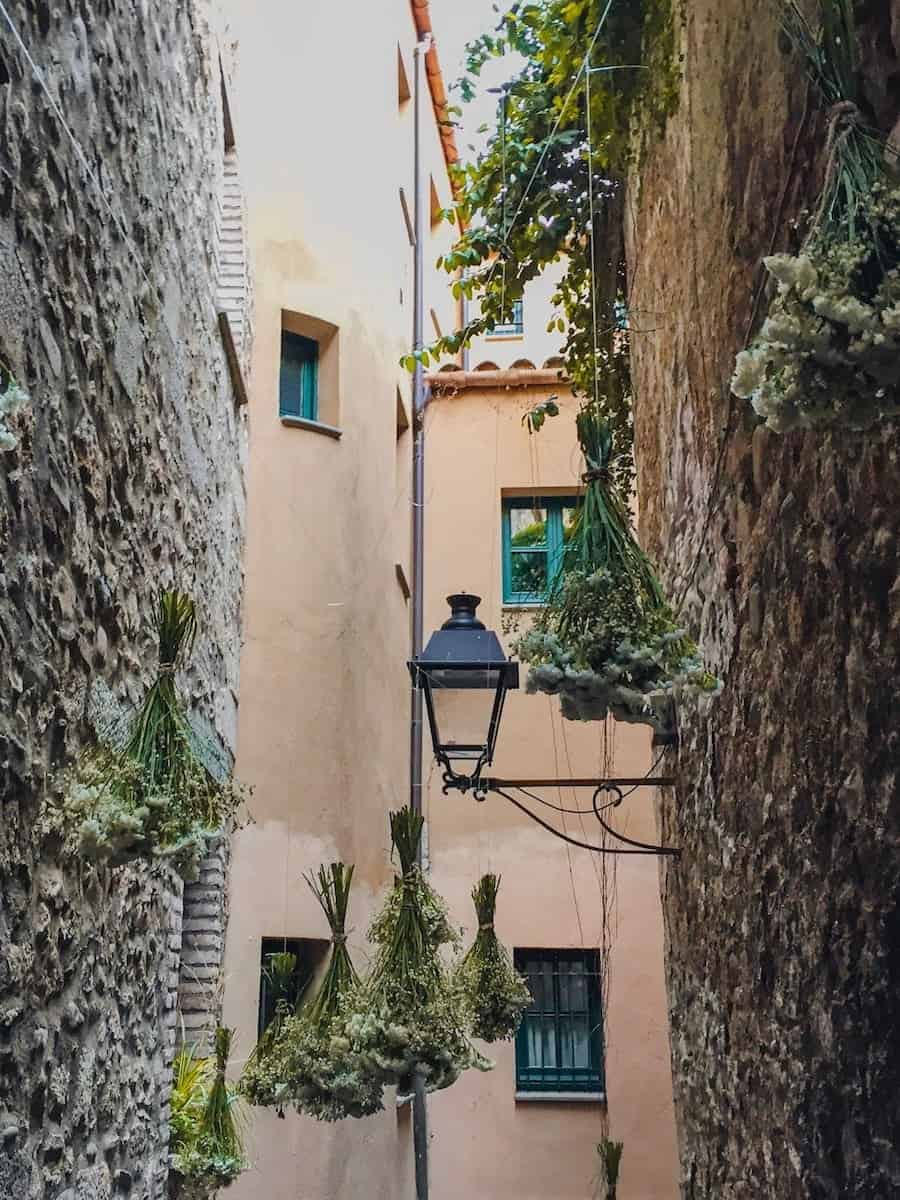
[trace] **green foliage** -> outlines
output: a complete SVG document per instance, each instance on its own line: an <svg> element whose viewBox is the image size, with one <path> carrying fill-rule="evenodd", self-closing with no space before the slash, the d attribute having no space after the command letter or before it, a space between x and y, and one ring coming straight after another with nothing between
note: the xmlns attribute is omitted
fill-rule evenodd
<svg viewBox="0 0 900 1200"><path fill-rule="evenodd" d="M157 674L130 726L123 747L95 746L84 755L75 768L64 803L63 818L74 829L79 851L87 858L106 861L115 866L142 857L167 859L187 878L195 878L209 840L236 820L247 793L232 781L217 781L198 757L198 744L175 686L175 672L188 662L197 632L194 604L190 597L173 591L161 594L154 625L160 651Z"/></svg>
<svg viewBox="0 0 900 1200"><path fill-rule="evenodd" d="M423 818L406 807L390 815L392 840L400 861L401 873L368 932L377 952L371 973L344 1028L366 1071L406 1092L412 1089L415 1074L422 1076L427 1090L434 1091L451 1085L469 1066L488 1070L491 1065L470 1044L462 998L441 959L440 946L457 941L443 902L431 889L416 862Z"/></svg>
<svg viewBox="0 0 900 1200"><path fill-rule="evenodd" d="M795 428L864 428L900 412L900 190L888 175L883 137L866 125L862 109L853 0L820 0L821 28L817 33L794 0L786 0L783 25L827 111L825 179L800 254L770 256L764 263L778 285L761 331L748 350L739 354L731 387L736 396L750 400L757 413L778 433Z"/></svg>
<svg viewBox="0 0 900 1200"><path fill-rule="evenodd" d="M539 432L547 417L554 417L559 415L558 397L554 395L532 407L521 419L530 434Z"/></svg>
<svg viewBox="0 0 900 1200"><path fill-rule="evenodd" d="M17 381L9 368L0 359L0 452L9 451L15 448L19 440L7 424L7 418L13 417L30 401L30 397Z"/></svg>
<svg viewBox="0 0 900 1200"><path fill-rule="evenodd" d="M239 1100L236 1090L226 1082L225 1075L232 1034L230 1030L218 1028L215 1033L215 1058L197 1058L195 1047L183 1046L176 1055L171 1099L170 1134L170 1196L175 1200L207 1200L221 1188L228 1185L248 1167L235 1117Z"/></svg>
<svg viewBox="0 0 900 1200"><path fill-rule="evenodd" d="M678 625L653 568L633 537L628 509L611 470L614 438L600 409L587 404L577 416L577 432L587 468L585 497L576 514L574 534L566 543L562 566L545 605L530 628L512 648L529 667L526 690L560 695L562 716L575 720L604 720L609 713L626 722L646 723L662 729L670 727L672 700L676 695L717 691L718 681L705 669L694 644Z"/></svg>
<svg viewBox="0 0 900 1200"><path fill-rule="evenodd" d="M332 939L327 967L315 994L294 1013L283 1015L273 1036L267 1030L244 1071L240 1087L249 1101L258 1106L271 1106L281 1111L288 1106L317 1119L328 1121L369 1115L382 1109L382 1084L355 1055L344 1029L349 1006L361 986L346 945L346 921L354 867L338 862L320 866L317 874L306 879L327 919Z"/></svg>
<svg viewBox="0 0 900 1200"><path fill-rule="evenodd" d="M486 60L512 51L524 56L525 64L504 91L495 128L483 153L456 173L460 198L453 216L467 228L452 250L438 262L450 273L464 272L452 285L455 296L479 297L481 313L464 328L435 342L431 355L453 354L473 338L510 319L514 302L522 297L525 284L562 257L567 267L554 298L559 314L552 322L566 337L563 353L566 372L576 392L602 405L616 444L616 471L626 491L632 482L630 390L622 218L624 183L640 126L657 129L674 106L679 75L672 0L643 0L611 4L606 0L537 0L512 6L493 33L485 35L470 46L466 73L458 86L464 101L473 97ZM617 67L591 74L590 120L592 153L588 152L584 74L573 88L588 52L591 68ZM591 234L590 177L594 199L593 240ZM597 341L593 334L595 308L597 317Z"/></svg>
<svg viewBox="0 0 900 1200"><path fill-rule="evenodd" d="M496 935L494 921L500 876L485 874L471 892L479 925L474 942L458 966L456 983L462 994L473 1036L488 1042L511 1039L521 1023L522 1016L532 999L525 980L515 969L508 952Z"/></svg>
<svg viewBox="0 0 900 1200"><path fill-rule="evenodd" d="M597 1152L600 1159L602 1178L605 1185L605 1200L616 1200L623 1148L623 1143L604 1137L597 1145Z"/></svg>

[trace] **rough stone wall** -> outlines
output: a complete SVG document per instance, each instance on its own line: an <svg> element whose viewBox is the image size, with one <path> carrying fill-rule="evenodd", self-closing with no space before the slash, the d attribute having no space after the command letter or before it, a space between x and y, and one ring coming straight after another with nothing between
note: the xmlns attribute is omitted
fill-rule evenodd
<svg viewBox="0 0 900 1200"><path fill-rule="evenodd" d="M176 585L195 594L202 628L193 664L182 683L225 754L232 751L236 724L244 505L242 417L237 413L217 323L216 199L221 190L224 153L219 57L205 6L106 0L91 5L62 0L6 6L41 75L48 97L6 23L0 19L0 356L31 394L31 405L11 422L20 444L0 459L0 1196L13 1200L144 1200L164 1194L168 1108L181 920L181 887L165 869L138 867L112 872L65 860L38 818L43 796L59 789L60 773L92 734L86 698L99 677L123 707L138 702L155 657L148 625L157 588Z"/></svg>
<svg viewBox="0 0 900 1200"><path fill-rule="evenodd" d="M663 802L664 840L684 847L681 863L662 868L674 1072L684 1197L694 1200L752 1200L762 1197L881 1200L900 1194L898 1127L900 995L896 675L900 652L897 572L900 495L897 428L862 434L776 436L754 426L743 401L729 401L728 378L748 328L761 255L790 246L790 221L810 198L821 169L824 123L793 57L778 43L777 8L748 0L693 0L684 6L684 86L663 140L650 152L632 189L628 234L635 335L636 435L642 534L676 596L686 590L686 610L726 688L706 712L682 711L681 750L668 756L679 785ZM885 131L898 119L900 4L861 3L871 96Z"/></svg>

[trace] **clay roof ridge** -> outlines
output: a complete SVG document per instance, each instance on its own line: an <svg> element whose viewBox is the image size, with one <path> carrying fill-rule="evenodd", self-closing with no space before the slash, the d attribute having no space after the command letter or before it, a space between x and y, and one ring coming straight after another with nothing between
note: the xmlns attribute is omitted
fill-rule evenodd
<svg viewBox="0 0 900 1200"><path fill-rule="evenodd" d="M450 176L451 187L456 197L457 191L450 169L458 163L460 158L449 114L449 103L436 46L433 41L425 60L427 78L444 157ZM429 0L411 0L411 7L417 34L420 40L427 34L433 34L430 11Z"/></svg>

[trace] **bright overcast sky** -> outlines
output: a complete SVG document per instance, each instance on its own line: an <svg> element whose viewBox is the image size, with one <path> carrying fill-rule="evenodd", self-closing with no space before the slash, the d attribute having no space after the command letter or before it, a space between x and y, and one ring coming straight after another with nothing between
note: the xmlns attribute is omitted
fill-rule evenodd
<svg viewBox="0 0 900 1200"><path fill-rule="evenodd" d="M430 0L432 23L445 82L448 88L461 75L466 44L484 32L492 31L499 22L499 14L493 9L493 0ZM475 130L483 123L493 121L498 98L486 92L486 88L501 83L514 67L515 60L487 64L482 75L482 85L475 100L464 108L463 127L457 132L457 140L463 160L471 158L469 143L480 144L484 138L475 134ZM499 7L502 13L509 5L501 0ZM450 102L459 103L459 96L452 96Z"/></svg>

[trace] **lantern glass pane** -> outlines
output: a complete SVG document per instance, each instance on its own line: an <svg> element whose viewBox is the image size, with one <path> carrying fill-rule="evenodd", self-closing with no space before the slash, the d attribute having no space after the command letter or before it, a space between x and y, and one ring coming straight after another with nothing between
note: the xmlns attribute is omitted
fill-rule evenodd
<svg viewBox="0 0 900 1200"><path fill-rule="evenodd" d="M477 759L486 748L492 712L496 694L495 690L471 686L464 688L441 688L432 682L432 698L440 745L450 759Z"/></svg>

